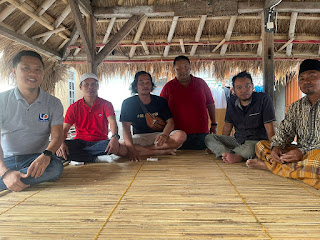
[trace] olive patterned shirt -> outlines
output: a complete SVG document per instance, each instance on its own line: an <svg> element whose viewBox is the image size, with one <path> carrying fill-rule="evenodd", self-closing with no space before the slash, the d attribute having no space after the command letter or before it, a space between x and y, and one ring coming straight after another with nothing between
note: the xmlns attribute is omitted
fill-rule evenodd
<svg viewBox="0 0 320 240"><path fill-rule="evenodd" d="M287 113L284 120L280 123L278 127L275 135L272 139L271 144L272 147L277 146L284 148L285 146L289 146L294 139L295 136L297 136L297 141L298 147L304 155L309 151L316 149L320 149L320 99L312 106L306 95L304 97L291 104Z"/></svg>

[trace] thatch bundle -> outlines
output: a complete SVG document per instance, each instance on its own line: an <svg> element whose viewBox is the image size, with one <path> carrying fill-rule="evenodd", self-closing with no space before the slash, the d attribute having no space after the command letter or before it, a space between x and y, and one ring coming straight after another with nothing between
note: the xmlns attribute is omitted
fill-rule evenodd
<svg viewBox="0 0 320 240"><path fill-rule="evenodd" d="M55 88L55 84L60 81L64 81L68 79L68 70L69 66L60 64L57 61L40 54L42 57L45 65L44 68L44 76L43 81L41 85L42 89L52 94ZM8 40L5 38L0 38L0 52L4 52L0 63L0 76L2 81L12 82L16 81L15 80L12 74L12 59L19 51L24 50L31 50L33 49L28 49L24 46L15 42Z"/></svg>

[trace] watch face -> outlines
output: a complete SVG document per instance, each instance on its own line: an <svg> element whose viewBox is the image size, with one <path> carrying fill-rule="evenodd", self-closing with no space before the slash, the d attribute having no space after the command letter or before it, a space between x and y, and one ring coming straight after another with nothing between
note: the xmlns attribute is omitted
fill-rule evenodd
<svg viewBox="0 0 320 240"><path fill-rule="evenodd" d="M43 154L47 156L51 156L50 157L52 156L52 152L48 150L44 150Z"/></svg>

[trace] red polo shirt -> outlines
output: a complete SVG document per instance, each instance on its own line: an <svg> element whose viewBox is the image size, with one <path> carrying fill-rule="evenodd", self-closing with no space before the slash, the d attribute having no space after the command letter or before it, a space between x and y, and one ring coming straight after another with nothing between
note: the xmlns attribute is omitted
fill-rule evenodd
<svg viewBox="0 0 320 240"><path fill-rule="evenodd" d="M69 106L65 118L65 122L71 125L75 124L76 134L75 140L76 139L93 142L97 141L106 140L108 139L108 122L107 118L110 116L115 116L113 105L108 101L98 97L91 108L86 104L83 98Z"/></svg>
<svg viewBox="0 0 320 240"><path fill-rule="evenodd" d="M214 103L213 97L209 88L205 81L203 79L192 76L192 78L188 86L184 86L178 82L176 78L167 83L164 87L160 95L161 97L165 98L168 102L169 107L172 113L175 125L175 129L179 129L184 131L188 134L201 133L209 133L208 120L208 116L207 105Z"/></svg>

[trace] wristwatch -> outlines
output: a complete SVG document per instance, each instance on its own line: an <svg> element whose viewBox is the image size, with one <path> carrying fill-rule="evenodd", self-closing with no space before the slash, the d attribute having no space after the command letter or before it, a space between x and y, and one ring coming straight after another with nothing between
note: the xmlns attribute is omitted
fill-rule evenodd
<svg viewBox="0 0 320 240"><path fill-rule="evenodd" d="M116 132L116 134L113 134L111 137L111 138L116 137L118 139L120 139L120 134L119 136Z"/></svg>
<svg viewBox="0 0 320 240"><path fill-rule="evenodd" d="M52 152L48 150L44 150L43 153L45 156L50 156L51 159L53 154Z"/></svg>
<svg viewBox="0 0 320 240"><path fill-rule="evenodd" d="M211 123L211 126L217 126L219 124L217 123Z"/></svg>

